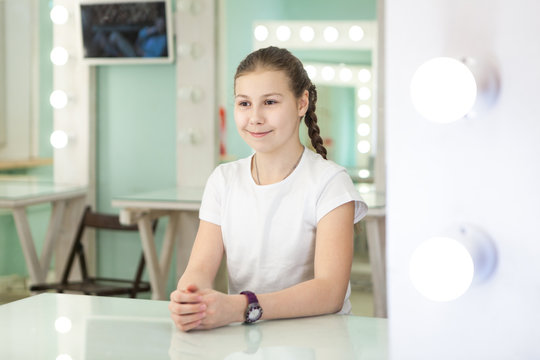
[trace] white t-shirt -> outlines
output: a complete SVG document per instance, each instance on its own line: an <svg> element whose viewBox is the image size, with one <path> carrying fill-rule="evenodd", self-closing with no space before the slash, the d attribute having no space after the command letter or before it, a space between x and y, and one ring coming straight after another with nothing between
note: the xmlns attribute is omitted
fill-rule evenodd
<svg viewBox="0 0 540 360"><path fill-rule="evenodd" d="M320 219L332 210L345 203L355 201L355 223L361 220L367 212L367 207L345 169L331 161L323 159L320 155L306 148L296 169L286 178L280 182L268 185L257 185L251 176L251 160L252 156L218 166L207 180L199 215L200 219L221 226L222 235L227 259L229 286L229 293L238 293L247 290L257 293L267 293L281 290L314 278L314 260L316 227ZM351 307L349 300L350 289L349 285L341 313L350 313Z"/></svg>

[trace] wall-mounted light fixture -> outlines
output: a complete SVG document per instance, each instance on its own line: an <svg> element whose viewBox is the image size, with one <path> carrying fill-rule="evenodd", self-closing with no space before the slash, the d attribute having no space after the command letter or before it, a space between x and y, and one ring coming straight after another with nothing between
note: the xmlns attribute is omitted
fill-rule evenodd
<svg viewBox="0 0 540 360"><path fill-rule="evenodd" d="M490 237L478 228L468 224L461 224L453 227L443 235L433 237L420 244L414 251L410 259L409 268L409 274L411 282L418 292L428 299L434 301L450 301L460 297L474 284L480 283L488 279L496 267L497 255L495 247Z"/></svg>
<svg viewBox="0 0 540 360"><path fill-rule="evenodd" d="M493 104L498 92L498 79L496 73L489 64L480 62L472 58L465 58L461 60L448 57L439 57L427 61L418 67L411 80L410 91L412 103L418 112L427 119L439 123L449 123L465 117L473 117L480 111L484 110Z"/></svg>
<svg viewBox="0 0 540 360"><path fill-rule="evenodd" d="M50 136L50 144L56 149L62 149L66 147L68 145L69 141L69 137L67 133L65 131L61 130L54 130Z"/></svg>
<svg viewBox="0 0 540 360"><path fill-rule="evenodd" d="M69 17L69 13L67 9L62 5L56 5L51 9L50 13L50 17L53 23L58 24L56 25L61 25L66 23Z"/></svg>
<svg viewBox="0 0 540 360"><path fill-rule="evenodd" d="M341 21L337 22L319 21L267 21L254 23L253 31L253 35L255 42L255 48L260 48L281 43L287 43L283 46L293 49L310 48L310 49L317 48L326 49L330 48L339 49L345 49L349 48L360 49L373 50L376 40L376 27L375 22L355 22Z"/></svg>
<svg viewBox="0 0 540 360"><path fill-rule="evenodd" d="M49 101L50 103L53 108L57 109L61 109L65 108L68 102L68 95L62 90L55 90L50 94Z"/></svg>
<svg viewBox="0 0 540 360"><path fill-rule="evenodd" d="M58 46L54 48L53 48L50 54L50 59L53 64L59 66L65 65L67 62L69 58L69 53L64 47Z"/></svg>

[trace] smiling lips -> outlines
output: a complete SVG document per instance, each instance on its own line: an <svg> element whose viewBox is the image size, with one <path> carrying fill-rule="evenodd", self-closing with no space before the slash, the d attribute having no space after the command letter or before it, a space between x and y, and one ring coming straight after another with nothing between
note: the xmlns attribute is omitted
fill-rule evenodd
<svg viewBox="0 0 540 360"><path fill-rule="evenodd" d="M255 137L256 138L261 138L265 136L271 132L272 131L267 131L265 132L249 132L251 136Z"/></svg>

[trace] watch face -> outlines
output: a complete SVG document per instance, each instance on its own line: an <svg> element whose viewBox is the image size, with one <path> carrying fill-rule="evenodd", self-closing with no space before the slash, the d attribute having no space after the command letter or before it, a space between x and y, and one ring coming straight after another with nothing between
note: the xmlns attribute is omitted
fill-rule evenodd
<svg viewBox="0 0 540 360"><path fill-rule="evenodd" d="M246 312L246 322L252 323L260 319L262 315L262 309L258 303L250 303Z"/></svg>
<svg viewBox="0 0 540 360"><path fill-rule="evenodd" d="M259 319L261 315L261 313L260 308L252 308L248 316L250 320L255 321Z"/></svg>

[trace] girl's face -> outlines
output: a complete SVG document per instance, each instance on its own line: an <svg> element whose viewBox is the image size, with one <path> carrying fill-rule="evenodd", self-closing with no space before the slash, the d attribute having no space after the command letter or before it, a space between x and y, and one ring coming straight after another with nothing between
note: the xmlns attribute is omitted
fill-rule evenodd
<svg viewBox="0 0 540 360"><path fill-rule="evenodd" d="M282 149L287 150L300 144L299 135L300 118L306 113L308 105L308 94L307 90L298 100L289 88L288 79L283 71L260 70L243 75L237 78L235 84L235 108L234 115L237 128L241 136L251 148L258 152L271 152Z"/></svg>

